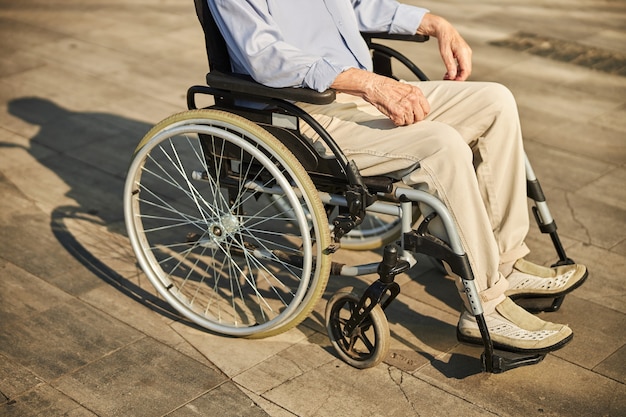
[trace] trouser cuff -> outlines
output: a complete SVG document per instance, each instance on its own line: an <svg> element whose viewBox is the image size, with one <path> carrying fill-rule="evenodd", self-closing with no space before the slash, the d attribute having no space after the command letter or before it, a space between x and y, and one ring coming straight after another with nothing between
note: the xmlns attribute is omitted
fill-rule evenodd
<svg viewBox="0 0 626 417"><path fill-rule="evenodd" d="M485 314L489 314L493 312L496 306L505 299L504 292L508 289L509 285L507 280L501 274L499 279L494 285L489 288L480 292L479 294L483 308Z"/></svg>
<svg viewBox="0 0 626 417"><path fill-rule="evenodd" d="M509 276L511 274L514 265L517 260L522 258L526 256L530 251L526 244L522 243L519 247L513 250L500 255L500 262L498 268L499 272L505 277Z"/></svg>

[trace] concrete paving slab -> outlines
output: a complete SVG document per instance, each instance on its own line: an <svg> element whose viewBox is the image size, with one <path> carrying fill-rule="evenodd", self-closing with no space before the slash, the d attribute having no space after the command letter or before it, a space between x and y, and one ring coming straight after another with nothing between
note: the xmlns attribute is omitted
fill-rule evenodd
<svg viewBox="0 0 626 417"><path fill-rule="evenodd" d="M626 323L626 315L613 309L593 303L586 302L576 294L571 294L566 300L560 310L555 313L544 313L540 318L561 323L576 323L574 334L574 340L561 350L554 352L556 356L587 369L592 369L619 350L626 342L626 335L621 330ZM585 311L584 316L579 313Z"/></svg>
<svg viewBox="0 0 626 417"><path fill-rule="evenodd" d="M327 336L316 333L304 342L295 344L234 377L234 382L258 395L263 394L293 379L309 373L335 359L327 350L330 346Z"/></svg>
<svg viewBox="0 0 626 417"><path fill-rule="evenodd" d="M617 131L626 132L626 121L623 116L626 112L626 106L621 105L610 112L608 112L599 117L594 123L596 125L605 128L609 128L617 130Z"/></svg>
<svg viewBox="0 0 626 417"><path fill-rule="evenodd" d="M155 124L168 117L185 109L186 106L182 100L176 100L172 103L166 102L161 99L148 98L137 94L133 94L110 103L103 103L93 108L97 111L96 118L101 113L103 119L108 122L114 122L116 127L128 133L128 142L136 147L140 140ZM118 108L124 108L128 109L123 116L115 114ZM128 155L127 158L129 164L132 155ZM112 119L111 115L117 115L118 117Z"/></svg>
<svg viewBox="0 0 626 417"><path fill-rule="evenodd" d="M292 417L296 416L296 415L280 406L262 397L257 395L252 392L245 389L246 388L241 388L242 392L243 392L256 404L260 407L269 415L273 417Z"/></svg>
<svg viewBox="0 0 626 417"><path fill-rule="evenodd" d="M64 36L56 31L47 29L39 26L26 26L21 22L15 20L14 16L8 15L4 14L0 20L0 35L4 41L0 47L4 57L12 57L12 53L17 53L21 50L29 50L40 45L63 38ZM9 60L2 60L5 65ZM3 76L7 74L6 72L1 72ZM43 63L45 60L38 60Z"/></svg>
<svg viewBox="0 0 626 417"><path fill-rule="evenodd" d="M577 191L577 195L583 195L614 207L621 210L626 211L626 190L623 186L626 182L626 169L622 168L616 168L595 181L581 188Z"/></svg>
<svg viewBox="0 0 626 417"><path fill-rule="evenodd" d="M402 286L402 295L410 298L413 302L406 301L408 305L414 302L423 303L442 311L453 315L457 315L461 308L462 302L457 290L454 280L444 271L433 268L426 271L420 270L419 264L405 274L410 278L407 282L398 283Z"/></svg>
<svg viewBox="0 0 626 417"><path fill-rule="evenodd" d="M0 294L0 316L3 323L9 323L27 319L34 315L41 313L57 305L69 301L71 298L68 294L30 274L26 271L0 258L0 274L3 278L3 290Z"/></svg>
<svg viewBox="0 0 626 417"><path fill-rule="evenodd" d="M138 332L105 314L86 306L78 301L73 300L55 306L36 315L20 320L7 321L0 330L0 352L20 364L32 370L38 375L48 380L54 379L68 372L72 371L141 337Z"/></svg>
<svg viewBox="0 0 626 417"><path fill-rule="evenodd" d="M48 385L44 384L37 387L19 398L19 401L11 400L0 409L0 415L7 416L15 415L27 417L45 415L54 416L83 417L93 417L97 415L83 407L78 403L62 393Z"/></svg>
<svg viewBox="0 0 626 417"><path fill-rule="evenodd" d="M119 72L124 70L134 62L133 58L126 54L79 39L64 37L55 42L48 41L40 45L31 48L30 52L61 68L66 68L69 70L88 74L97 77L106 76L107 74Z"/></svg>
<svg viewBox="0 0 626 417"><path fill-rule="evenodd" d="M594 371L620 382L624 383L626 379L624 376L626 375L626 349L623 345L621 348L594 368L593 367Z"/></svg>
<svg viewBox="0 0 626 417"><path fill-rule="evenodd" d="M25 164L31 163L33 159L40 160L56 154L56 152L42 145L35 143L28 139L4 129L0 129L0 147L3 151L0 157L0 163L8 173L14 170Z"/></svg>
<svg viewBox="0 0 626 417"><path fill-rule="evenodd" d="M100 103L114 101L129 94L127 88L102 78L98 78L80 71L56 66L46 66L3 78L4 82L11 84L15 97L44 97L52 101L61 107L72 109L80 109ZM67 93L72 90L72 94Z"/></svg>
<svg viewBox="0 0 626 417"><path fill-rule="evenodd" d="M61 177L70 188L64 195L71 199L87 212L94 211L107 220L118 220L123 212L123 203L121 199L124 182L123 178L111 176L99 168L98 164L92 165L66 155L60 155L56 157L47 159L41 162L54 172L56 176ZM121 162L116 164L117 169L121 169Z"/></svg>
<svg viewBox="0 0 626 417"><path fill-rule="evenodd" d="M169 414L172 417L199 416L230 416L253 417L260 417L270 415L254 402L233 383L224 383L208 393L198 398Z"/></svg>
<svg viewBox="0 0 626 417"><path fill-rule="evenodd" d="M551 147L556 147L578 155L585 155L603 161L618 165L622 165L626 157L626 145L624 141L624 131L615 130L607 126L602 126L592 125L593 119L587 119L583 117L580 121L560 119L556 117L554 127L543 130L531 139L535 141ZM613 112L614 108L607 108L605 113ZM590 147L588 143L592 143L595 145Z"/></svg>
<svg viewBox="0 0 626 417"><path fill-rule="evenodd" d="M626 241L622 241L621 243L611 248L611 252L613 252L621 255L626 257Z"/></svg>
<svg viewBox="0 0 626 417"><path fill-rule="evenodd" d="M431 305L425 297L415 299L404 295L404 289L411 286L403 285L401 294L385 312L389 325L392 338L388 357L385 362L407 372L411 372L431 361L436 361L438 357L454 348L458 343L456 339L456 325L461 311L448 308L440 309ZM453 285L449 293L456 298L453 303L460 308L461 300L457 295L457 288ZM439 275L440 280L445 279ZM429 299L435 298L429 295Z"/></svg>
<svg viewBox="0 0 626 417"><path fill-rule="evenodd" d="M83 367L72 374L66 375L53 382L55 388L73 398L98 415L124 415L147 416L162 415L172 411L180 405L191 401L217 386L226 379L223 375L164 345L150 338L142 338ZM150 386L149 390L144 388Z"/></svg>
<svg viewBox="0 0 626 417"><path fill-rule="evenodd" d="M555 221L559 236L566 248L583 242L586 244L590 243L591 238L588 224L581 222L577 217L578 206L569 204L572 200L571 194L563 190L546 187L542 187L546 196L546 199L550 207L551 213L558 213L558 217ZM542 234L536 226L536 221L533 215L529 213L531 228L530 226L529 236L536 239L541 246L544 254L549 255L549 259L556 259L557 256L548 234ZM529 256L535 256L535 253L531 252Z"/></svg>
<svg viewBox="0 0 626 417"><path fill-rule="evenodd" d="M0 186L4 198L0 200L0 213L4 213L0 218L2 222L2 233L0 233L0 247L2 247L2 258L35 276L54 285L69 294L79 294L90 290L104 283L94 280L92 275L80 264L72 254L67 252L53 235L50 225L50 220L36 207L31 199L27 199L11 184L3 180ZM37 241L37 245L32 244Z"/></svg>
<svg viewBox="0 0 626 417"><path fill-rule="evenodd" d="M570 152L530 140L526 140L524 144L527 155L532 162L533 169L543 188L547 189L552 188L557 188L565 190L569 192L575 192L597 180L615 169L615 165L592 158L573 154ZM567 176L562 174L567 171ZM550 194L545 197L550 199Z"/></svg>
<svg viewBox="0 0 626 417"><path fill-rule="evenodd" d="M605 204L601 201L595 200L587 197L579 193L571 198L570 202L576 202L576 221L588 228L592 243L605 248L610 248L617 244L623 240L623 235L620 231L626 230L626 217L624 211L609 204ZM597 216L600 211L602 216Z"/></svg>
<svg viewBox="0 0 626 417"><path fill-rule="evenodd" d="M0 400L3 404L8 402L19 395L32 389L43 382L41 379L24 367L11 360L3 355L0 355Z"/></svg>
<svg viewBox="0 0 626 417"><path fill-rule="evenodd" d="M22 51L6 51L2 54L9 59L7 59L0 61L0 74L7 75L11 75L35 69L45 65L45 61L35 55ZM3 34L1 39L7 39Z"/></svg>
<svg viewBox="0 0 626 417"><path fill-rule="evenodd" d="M589 197L581 193L572 194L556 189L551 189L546 187L545 191L549 198L551 211L559 214L557 224L563 235L587 243L608 249L621 242L624 237L623 231L626 226L626 217L623 210Z"/></svg>
<svg viewBox="0 0 626 417"><path fill-rule="evenodd" d="M571 256L582 263L586 262L590 269L590 275L589 282L584 285L577 291L576 296L598 304L604 306L611 308L622 313L626 313L626 291L624 288L624 276L620 272L626 268L626 256L613 253L603 250L591 245L579 245L570 249Z"/></svg>
<svg viewBox="0 0 626 417"><path fill-rule="evenodd" d="M186 340L194 346L223 372L228 376L232 378L287 349L297 343L306 341L307 337L311 335L313 331L304 327L296 328L282 334L264 339L252 339L230 338L211 334L204 331L183 324L173 323L172 327Z"/></svg>
<svg viewBox="0 0 626 417"><path fill-rule="evenodd" d="M134 286L121 283L125 288L115 288L112 284L108 286L103 286L81 296L81 300L98 309L106 312L117 319L135 328L145 334L164 344L177 350L204 365L217 371L217 369L210 361L169 326L173 320L182 320L174 310L154 295L140 290L130 290Z"/></svg>
<svg viewBox="0 0 626 417"><path fill-rule="evenodd" d="M412 415L425 414L434 416L447 415L453 410L460 415L476 416L481 415L490 415L484 410L453 395L442 395L438 388L415 378L395 368L382 365L365 371L359 371L339 361L335 360L308 373L287 382L263 395L296 415L351 415L368 416L391 415Z"/></svg>

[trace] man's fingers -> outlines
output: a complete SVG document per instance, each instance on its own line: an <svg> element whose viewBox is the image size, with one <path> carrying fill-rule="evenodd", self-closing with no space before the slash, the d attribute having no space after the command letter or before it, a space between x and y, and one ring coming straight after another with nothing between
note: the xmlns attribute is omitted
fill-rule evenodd
<svg viewBox="0 0 626 417"><path fill-rule="evenodd" d="M457 80L462 81L466 80L470 76L472 69L472 52L469 46L465 45L466 47L461 49L461 51L457 57L458 66L457 75Z"/></svg>
<svg viewBox="0 0 626 417"><path fill-rule="evenodd" d="M390 112L389 117L396 125L401 126L413 124L425 119L430 110L429 102L421 94L411 94L403 99L394 110Z"/></svg>
<svg viewBox="0 0 626 417"><path fill-rule="evenodd" d="M396 81L388 78L383 78L377 89L372 90L373 94L369 94L365 99L369 102L374 105L396 125L401 126L412 124L424 119L430 110L429 103L419 88L413 85Z"/></svg>
<svg viewBox="0 0 626 417"><path fill-rule="evenodd" d="M415 123L424 119L426 114L427 108L426 110L424 103L426 103L426 107L429 105L418 88L412 87L409 93L399 104L403 114L402 121L403 121L402 125L407 125Z"/></svg>
<svg viewBox="0 0 626 417"><path fill-rule="evenodd" d="M446 72L444 76L444 79L452 80L456 79L457 75L457 63L451 49L447 46L441 49L440 53L443 61L446 68Z"/></svg>

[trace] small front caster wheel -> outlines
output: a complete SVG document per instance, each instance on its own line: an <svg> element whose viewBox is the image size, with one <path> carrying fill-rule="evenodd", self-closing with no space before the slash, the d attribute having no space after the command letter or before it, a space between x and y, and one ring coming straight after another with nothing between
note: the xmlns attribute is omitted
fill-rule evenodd
<svg viewBox="0 0 626 417"><path fill-rule="evenodd" d="M338 291L332 296L327 305L325 314L327 331L332 345L342 360L356 368L363 369L376 366L385 358L389 350L390 334L388 323L381 306L377 304L351 334L345 336L344 331L346 325L355 311L361 298L353 292L353 287L347 287Z"/></svg>

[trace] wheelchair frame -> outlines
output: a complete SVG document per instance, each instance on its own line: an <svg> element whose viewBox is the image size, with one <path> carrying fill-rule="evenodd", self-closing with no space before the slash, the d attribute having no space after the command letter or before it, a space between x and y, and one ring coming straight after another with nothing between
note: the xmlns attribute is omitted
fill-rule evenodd
<svg viewBox="0 0 626 417"><path fill-rule="evenodd" d="M296 325L306 317L323 291L328 275L358 276L377 273L380 277L360 296L345 288L330 298L326 311L326 324L332 344L343 360L358 368L374 366L384 359L389 341L389 331L383 311L401 291L394 278L415 265L414 253L425 254L446 263L461 279L468 300L479 327L484 347L481 357L484 371L496 373L540 362L546 354L514 354L495 350L488 331L471 267L450 213L439 199L423 191L395 186L392 179L384 177L363 178L352 161L348 160L334 140L316 120L293 103L298 101L326 105L334 100L334 91L320 93L305 89L265 87L247 78L231 74L226 47L204 0L196 0L197 12L204 29L211 71L206 76L207 85L190 87L187 94L188 112L166 119L147 134L136 150L125 187L125 215L130 239L140 264L161 295L187 318L210 330L232 336L263 337L284 331ZM167 203L168 192L152 191L141 182L154 171L164 169L159 161L150 169L145 167L157 159L156 152L166 153L178 137L198 136L200 146L192 152L203 168L187 173L176 150L165 158L177 168L160 179L170 184L179 173L184 179L182 198L190 198L198 208L206 206L201 219L184 218L202 231L177 244L225 255L220 267L212 267L222 275L245 275L244 270L257 268L274 279L264 260L269 260L279 265L300 279L291 301L284 304L274 318L262 316L263 323L253 322L222 325L221 317L205 320L193 310L195 295L182 295L182 290L163 268L164 262L153 253L164 250L161 242L151 242L147 233L162 228L147 229L150 221L167 221L163 215L144 214L145 207L162 205L174 215L174 203ZM289 206L285 212L292 213L302 251L269 250L248 243L243 218L248 214L241 210L210 208L222 199L239 199L244 192L255 196L270 195L270 207ZM397 244L386 245L382 261L363 265L342 265L328 262L330 255L338 249L343 238L374 213L399 218L400 238ZM423 42L428 37L379 34L363 34L373 53L375 71L392 77L392 59L404 64L419 80L427 80L425 74L407 58L389 47L376 43L376 38ZM528 195L535 203L532 209L541 232L549 234L559 257L558 264L574 263L565 254L539 182L526 158ZM322 157L298 131L302 121L310 126L333 154L331 159ZM332 242L320 213L316 197L326 208L326 216L333 207L339 207L339 213L333 220ZM417 229L413 229L415 208L417 203L426 205L434 211L424 218ZM448 239L443 241L429 232L428 226L436 216L443 224ZM215 104L208 110L197 110L196 97L199 93L214 96ZM197 259L193 265L172 255L167 259L175 264L172 271L185 263L189 278L200 265ZM205 181L216 191L207 198L191 184L191 180ZM556 311L564 301L563 296L556 298L548 310ZM260 181L260 171L274 172L274 179ZM254 287L255 296L261 299L256 284L247 277L243 285ZM232 256L246 257L246 266L227 260ZM290 158L299 161L314 190ZM231 288L234 312L245 308L235 303L235 289ZM263 110L250 109L249 102L265 105ZM226 292L215 279L215 294ZM240 120L240 116L261 127L255 128ZM365 349L354 348L357 341L365 342ZM273 137L288 148L287 152L273 141ZM234 147L240 158L234 157L228 147ZM225 234L232 240L225 244Z"/></svg>

